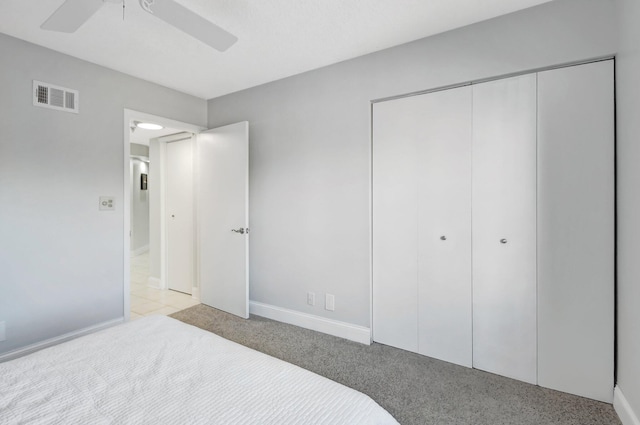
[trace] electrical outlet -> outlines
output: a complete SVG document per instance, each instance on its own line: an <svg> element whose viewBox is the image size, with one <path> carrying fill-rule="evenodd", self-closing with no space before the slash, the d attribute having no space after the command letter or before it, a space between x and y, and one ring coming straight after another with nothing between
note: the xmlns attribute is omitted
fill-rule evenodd
<svg viewBox="0 0 640 425"><path fill-rule="evenodd" d="M333 294L326 294L325 301L325 309L329 311L334 311L335 309L335 298Z"/></svg>
<svg viewBox="0 0 640 425"><path fill-rule="evenodd" d="M99 209L100 211L104 211L115 210L114 200L114 196L100 196L99 199Z"/></svg>
<svg viewBox="0 0 640 425"><path fill-rule="evenodd" d="M313 292L308 292L307 295L307 301L308 305L313 306L315 305L315 293Z"/></svg>
<svg viewBox="0 0 640 425"><path fill-rule="evenodd" d="M6 339L6 324L3 320L3 322L0 322L0 341L5 341Z"/></svg>

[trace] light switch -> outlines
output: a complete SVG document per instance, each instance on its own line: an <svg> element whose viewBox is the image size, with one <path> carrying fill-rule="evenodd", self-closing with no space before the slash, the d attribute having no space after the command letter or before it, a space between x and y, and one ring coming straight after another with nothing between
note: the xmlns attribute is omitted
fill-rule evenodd
<svg viewBox="0 0 640 425"><path fill-rule="evenodd" d="M115 210L115 206L114 197L110 196L100 196L99 199L99 209L100 211L104 211Z"/></svg>

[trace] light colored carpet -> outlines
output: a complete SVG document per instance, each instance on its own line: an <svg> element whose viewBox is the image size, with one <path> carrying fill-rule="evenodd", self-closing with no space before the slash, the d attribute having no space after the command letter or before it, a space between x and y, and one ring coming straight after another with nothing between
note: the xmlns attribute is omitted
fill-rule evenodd
<svg viewBox="0 0 640 425"><path fill-rule="evenodd" d="M249 347L297 365L367 394L388 411L403 425L421 424L458 425L468 424L481 425L520 424L588 425L621 424L611 405L543 388L473 369L466 368L376 343L369 346L256 316L246 320L203 305L199 305L170 315L175 318Z"/></svg>

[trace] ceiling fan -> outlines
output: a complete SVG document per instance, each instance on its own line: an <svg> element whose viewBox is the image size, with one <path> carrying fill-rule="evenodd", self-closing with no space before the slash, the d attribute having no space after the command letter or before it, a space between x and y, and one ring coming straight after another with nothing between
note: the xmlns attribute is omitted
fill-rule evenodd
<svg viewBox="0 0 640 425"><path fill-rule="evenodd" d="M238 40L237 37L172 0L139 0L140 6L147 12L219 51L225 51ZM103 6L106 1L114 2L114 0L67 0L41 25L42 29L61 32L73 33ZM117 0L119 4L125 0Z"/></svg>

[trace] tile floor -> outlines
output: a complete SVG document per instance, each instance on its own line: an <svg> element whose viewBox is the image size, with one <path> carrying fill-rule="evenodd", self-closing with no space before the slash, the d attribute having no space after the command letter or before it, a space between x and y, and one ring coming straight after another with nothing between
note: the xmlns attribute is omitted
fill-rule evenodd
<svg viewBox="0 0 640 425"><path fill-rule="evenodd" d="M148 286L149 268L149 261L148 252L131 258L131 321L141 317L155 314L168 315L189 307L199 304L199 301L186 294L170 290L160 290Z"/></svg>

